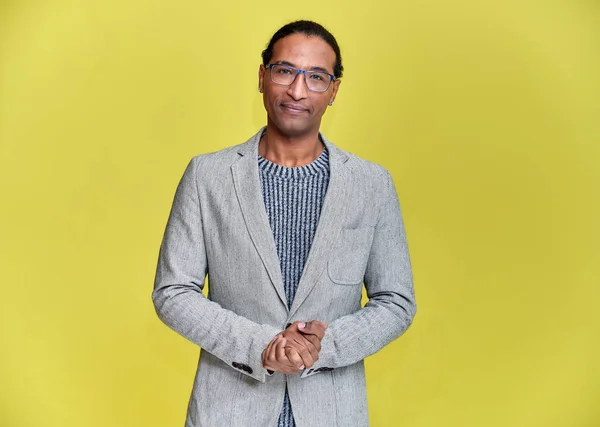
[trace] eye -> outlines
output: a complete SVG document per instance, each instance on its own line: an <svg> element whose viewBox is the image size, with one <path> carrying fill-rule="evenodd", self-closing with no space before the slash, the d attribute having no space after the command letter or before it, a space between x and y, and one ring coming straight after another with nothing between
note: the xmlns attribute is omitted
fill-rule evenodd
<svg viewBox="0 0 600 427"><path fill-rule="evenodd" d="M309 76L312 80L321 81L326 81L326 75L322 73L313 73Z"/></svg>
<svg viewBox="0 0 600 427"><path fill-rule="evenodd" d="M284 65L275 65L277 66L273 67L273 71L277 74L284 75L291 75L293 74L293 70L291 68Z"/></svg>

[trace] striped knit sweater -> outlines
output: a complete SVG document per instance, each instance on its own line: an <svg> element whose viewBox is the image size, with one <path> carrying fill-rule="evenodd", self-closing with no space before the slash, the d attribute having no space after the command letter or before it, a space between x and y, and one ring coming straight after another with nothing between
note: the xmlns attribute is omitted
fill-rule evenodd
<svg viewBox="0 0 600 427"><path fill-rule="evenodd" d="M280 264L288 307L291 307L296 291L315 233L329 181L329 164L327 151L324 146L321 155L310 164L293 168L289 168L269 161L259 155L258 160L260 181L267 214L273 234ZM286 388L283 407L279 418L277 427L295 427L289 396Z"/></svg>

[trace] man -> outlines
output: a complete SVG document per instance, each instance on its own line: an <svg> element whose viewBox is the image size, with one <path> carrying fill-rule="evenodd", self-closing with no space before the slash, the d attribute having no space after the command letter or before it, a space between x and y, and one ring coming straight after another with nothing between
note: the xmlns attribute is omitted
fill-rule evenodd
<svg viewBox="0 0 600 427"><path fill-rule="evenodd" d="M408 329L416 312L411 269L402 217L393 181L386 169L338 149L319 132L321 117L336 98L343 69L337 41L325 28L311 21L296 21L277 30L263 54L258 83L267 114L267 125L245 143L192 159L178 186L160 252L153 297L158 316L170 327L202 348L185 426L297 427L368 426L368 418L363 359L381 349ZM209 280L208 299L201 293L206 274ZM370 300L361 308L362 283Z"/></svg>

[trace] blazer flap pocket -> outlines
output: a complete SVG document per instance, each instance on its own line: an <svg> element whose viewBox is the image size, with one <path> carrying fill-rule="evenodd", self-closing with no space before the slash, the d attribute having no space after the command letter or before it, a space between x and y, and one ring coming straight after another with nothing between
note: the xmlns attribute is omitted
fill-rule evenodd
<svg viewBox="0 0 600 427"><path fill-rule="evenodd" d="M344 285L357 285L362 284L369 256L374 234L374 227L363 227L359 228L345 228L341 230L339 239L328 262L328 274L330 278L334 283Z"/></svg>

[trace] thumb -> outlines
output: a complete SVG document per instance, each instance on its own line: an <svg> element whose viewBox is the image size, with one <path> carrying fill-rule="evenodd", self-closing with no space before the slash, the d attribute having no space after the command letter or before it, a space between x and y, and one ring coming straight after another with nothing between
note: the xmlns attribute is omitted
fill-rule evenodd
<svg viewBox="0 0 600 427"><path fill-rule="evenodd" d="M298 326L299 330L304 334L310 334L318 336L321 340L323 337L326 329L329 326L325 323L313 320L313 321L308 322L304 325L300 324Z"/></svg>
<svg viewBox="0 0 600 427"><path fill-rule="evenodd" d="M312 328L317 327L324 329L324 330L328 328L328 324L327 323L315 320L314 320L304 323L300 323L298 326L299 329L303 330Z"/></svg>

